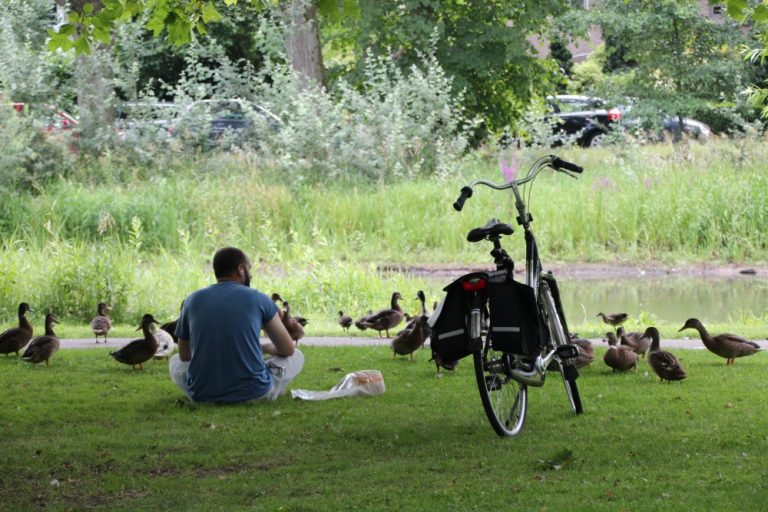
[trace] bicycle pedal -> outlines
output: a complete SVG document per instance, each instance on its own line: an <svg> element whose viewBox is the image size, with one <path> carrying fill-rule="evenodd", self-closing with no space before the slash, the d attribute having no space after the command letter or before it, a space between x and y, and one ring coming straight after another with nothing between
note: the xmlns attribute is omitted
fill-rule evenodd
<svg viewBox="0 0 768 512"><path fill-rule="evenodd" d="M577 346L572 344L565 344L557 346L555 350L557 355L561 359L569 359L577 357L579 354Z"/></svg>

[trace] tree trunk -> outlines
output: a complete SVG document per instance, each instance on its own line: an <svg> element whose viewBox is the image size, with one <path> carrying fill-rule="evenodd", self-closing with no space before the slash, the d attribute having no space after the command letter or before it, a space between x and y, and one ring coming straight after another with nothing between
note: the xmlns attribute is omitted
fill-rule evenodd
<svg viewBox="0 0 768 512"><path fill-rule="evenodd" d="M324 70L322 58L317 11L317 7L314 0L284 0L281 4L282 14L287 27L286 36L286 49L292 68L296 72L299 82L299 88L302 90L314 84L324 86Z"/></svg>

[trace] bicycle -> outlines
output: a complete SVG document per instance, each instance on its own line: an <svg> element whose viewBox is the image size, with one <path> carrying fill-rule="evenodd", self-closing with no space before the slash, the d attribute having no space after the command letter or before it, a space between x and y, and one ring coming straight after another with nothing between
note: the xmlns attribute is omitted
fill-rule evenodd
<svg viewBox="0 0 768 512"><path fill-rule="evenodd" d="M501 237L515 232L512 226L492 217L484 226L472 229L466 237L469 242L491 241L493 245L491 252L496 266L496 271L475 272L462 276L446 287L446 295L430 319L432 351L437 361L454 361L472 354L476 378L484 410L495 432L501 437L518 435L521 431L527 415L529 386L539 387L544 385L547 371L555 369L561 373L571 407L576 414L582 414L583 408L576 381L579 374L572 361L578 354L578 348L570 343L569 334L557 284L551 272L543 273L537 245L531 226L533 220L523 200L520 187L533 181L541 170L548 167L573 177L584 170L551 154L536 160L524 178L501 185L484 180L476 180L464 187L453 206L458 211L462 211L465 200L472 197L474 187L481 185L498 190L511 189L514 195L518 223L524 229L526 252L526 279L524 284L513 280L514 261L501 245Z"/></svg>

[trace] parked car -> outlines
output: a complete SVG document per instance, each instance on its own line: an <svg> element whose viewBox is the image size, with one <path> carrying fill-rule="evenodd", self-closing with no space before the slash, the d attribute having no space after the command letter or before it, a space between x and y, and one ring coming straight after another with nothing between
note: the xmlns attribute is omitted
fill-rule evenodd
<svg viewBox="0 0 768 512"><path fill-rule="evenodd" d="M604 142L606 136L611 130L621 129L622 111L615 107L609 107L603 99L593 97L576 95L559 95L547 98L547 103L556 121L553 126L556 133L575 138L576 142L583 147L601 146Z"/></svg>
<svg viewBox="0 0 768 512"><path fill-rule="evenodd" d="M170 130L178 113L179 107L173 102L126 102L117 106L115 114L115 128L120 139L131 140L144 137L161 138L166 138L170 136Z"/></svg>
<svg viewBox="0 0 768 512"><path fill-rule="evenodd" d="M661 142L665 140L674 140L679 122L679 117L652 112L656 121L651 123L644 122L644 113L639 112L639 100L631 97L622 108L625 114L624 125L628 131L641 134L645 137L653 141ZM682 133L686 136L701 141L705 141L710 138L712 131L710 127L703 122L683 116Z"/></svg>
<svg viewBox="0 0 768 512"><path fill-rule="evenodd" d="M174 136L207 148L213 147L225 142L230 145L238 145L257 140L261 128L266 128L277 131L281 125L280 119L268 110L260 105L241 99L209 99L196 101L181 110L178 117L169 129Z"/></svg>
<svg viewBox="0 0 768 512"><path fill-rule="evenodd" d="M710 127L701 121L684 117L682 131L686 135L700 141L705 141L709 139L712 132ZM663 119L662 123L664 131L671 137L674 137L676 132L679 121L677 116L668 116ZM660 135L660 139L667 138L663 132Z"/></svg>
<svg viewBox="0 0 768 512"><path fill-rule="evenodd" d="M9 105L15 112L33 116L34 124L38 131L50 134L63 133L73 131L77 128L79 121L76 117L55 105L50 104L30 106L22 102L16 102Z"/></svg>

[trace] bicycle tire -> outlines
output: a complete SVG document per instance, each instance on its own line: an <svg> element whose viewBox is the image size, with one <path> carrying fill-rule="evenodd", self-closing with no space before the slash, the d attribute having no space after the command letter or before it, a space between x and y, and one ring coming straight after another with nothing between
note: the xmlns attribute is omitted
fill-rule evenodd
<svg viewBox="0 0 768 512"><path fill-rule="evenodd" d="M550 348L554 349L557 346L567 344L570 342L563 326L556 308L555 303L548 284L542 280L539 291L539 298L540 302L543 306L543 312L546 317L547 325L550 331ZM571 407L576 414L583 414L583 407L577 383L575 378L568 377L569 369L565 367L560 359L556 357L557 367L562 377L565 388Z"/></svg>
<svg viewBox="0 0 768 512"><path fill-rule="evenodd" d="M473 351L475 373L482 404L488 419L495 432L501 437L513 437L521 432L525 422L528 404L527 397L527 386L518 382L511 378L508 371L510 355L500 352L494 351L486 340L484 351Z"/></svg>

